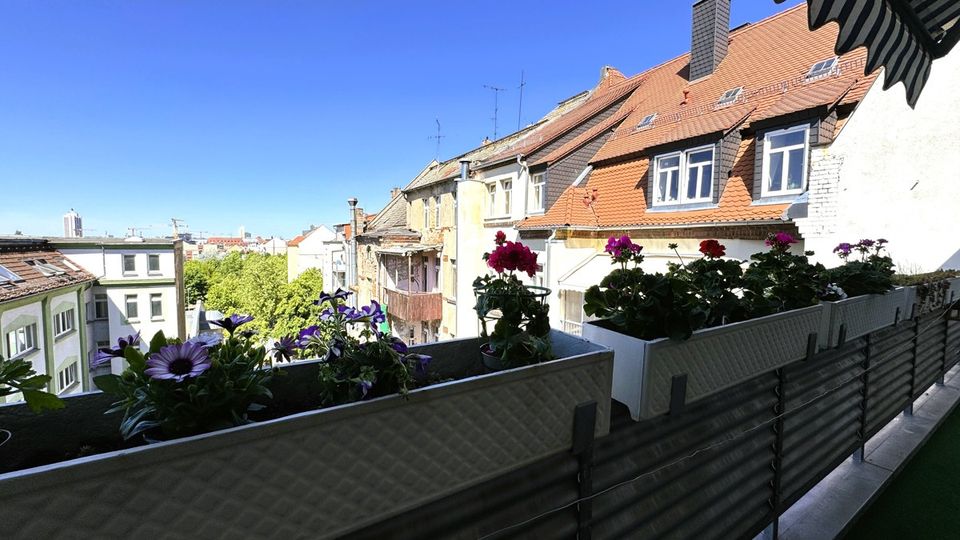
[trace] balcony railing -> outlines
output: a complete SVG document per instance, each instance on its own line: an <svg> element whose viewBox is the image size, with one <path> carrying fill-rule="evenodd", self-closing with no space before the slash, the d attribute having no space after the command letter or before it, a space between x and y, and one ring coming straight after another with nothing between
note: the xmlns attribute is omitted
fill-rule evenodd
<svg viewBox="0 0 960 540"><path fill-rule="evenodd" d="M406 292L385 288L383 297L386 301L387 307L387 313L391 316L401 320L412 322L441 320L442 316L442 296L440 292Z"/></svg>

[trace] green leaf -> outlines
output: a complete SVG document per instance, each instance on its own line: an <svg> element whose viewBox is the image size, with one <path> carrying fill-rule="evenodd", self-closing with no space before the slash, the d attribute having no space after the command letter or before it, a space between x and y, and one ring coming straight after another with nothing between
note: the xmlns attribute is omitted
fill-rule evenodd
<svg viewBox="0 0 960 540"><path fill-rule="evenodd" d="M120 376L112 374L98 376L93 378L93 381L97 388L106 393L113 394L122 395L122 380Z"/></svg>
<svg viewBox="0 0 960 540"><path fill-rule="evenodd" d="M159 350L167 345L167 340L162 330L156 333L153 337L150 342L149 353L152 354L159 352Z"/></svg>
<svg viewBox="0 0 960 540"><path fill-rule="evenodd" d="M124 356L133 371L137 373L142 373L145 368L145 357L136 347L128 346L124 352Z"/></svg>
<svg viewBox="0 0 960 540"><path fill-rule="evenodd" d="M52 394L38 390L25 388L22 391L24 398L29 408L34 412L39 412L45 410L52 410L64 408L65 404L60 398Z"/></svg>

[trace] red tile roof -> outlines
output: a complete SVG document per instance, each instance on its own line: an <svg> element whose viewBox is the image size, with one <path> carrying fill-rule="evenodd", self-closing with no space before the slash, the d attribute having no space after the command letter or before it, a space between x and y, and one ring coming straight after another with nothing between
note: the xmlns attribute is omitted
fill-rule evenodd
<svg viewBox="0 0 960 540"><path fill-rule="evenodd" d="M592 160L594 168L585 186L568 188L545 214L524 219L519 228L664 226L780 220L788 204L756 204L752 197L755 143L750 127L756 122L812 109L859 102L878 75L862 76L865 49L858 49L839 58L839 73L814 81L804 81L805 74L815 62L832 57L837 31L832 24L813 32L808 30L806 3L732 33L728 55L713 74L692 83L686 81L688 54L672 60L632 78L644 81L621 107L631 111ZM674 211L649 211L643 188L648 180L649 154L647 149L704 135L726 133L734 129L746 130L730 176L715 208ZM730 106L717 108L717 100L726 91L743 85L740 98ZM643 118L656 112L657 116L651 128L635 129Z"/></svg>
<svg viewBox="0 0 960 540"><path fill-rule="evenodd" d="M234 245L243 245L245 242L243 238L235 237L208 237L204 243L211 244Z"/></svg>
<svg viewBox="0 0 960 540"><path fill-rule="evenodd" d="M303 235L299 235L287 242L287 246L292 247L298 246L305 238L305 236Z"/></svg>
<svg viewBox="0 0 960 540"><path fill-rule="evenodd" d="M63 254L42 242L24 244L19 242L15 245L8 245L0 242L0 265L17 275L21 280L10 282L0 277L0 302L26 297L66 286L95 281L95 277L87 271L71 269L64 261L69 261ZM31 265L26 261L41 259L63 271L60 275L46 276L36 267ZM71 262L76 269L81 267Z"/></svg>

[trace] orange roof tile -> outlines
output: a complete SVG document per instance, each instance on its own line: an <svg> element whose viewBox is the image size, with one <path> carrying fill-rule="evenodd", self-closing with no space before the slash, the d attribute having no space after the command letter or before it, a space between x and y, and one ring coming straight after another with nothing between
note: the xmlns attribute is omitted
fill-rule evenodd
<svg viewBox="0 0 960 540"><path fill-rule="evenodd" d="M305 238L305 236L303 235L299 235L287 242L287 246L291 247L295 247L299 245Z"/></svg>
<svg viewBox="0 0 960 540"><path fill-rule="evenodd" d="M34 241L26 240L7 244L0 241L0 265L17 276L18 280L12 281L5 280L0 281L0 303L33 295L71 285L94 281L96 277L81 268L58 251L49 246L45 240ZM39 260L54 266L61 272L56 275L46 276L32 263ZM79 270L74 270L71 265Z"/></svg>

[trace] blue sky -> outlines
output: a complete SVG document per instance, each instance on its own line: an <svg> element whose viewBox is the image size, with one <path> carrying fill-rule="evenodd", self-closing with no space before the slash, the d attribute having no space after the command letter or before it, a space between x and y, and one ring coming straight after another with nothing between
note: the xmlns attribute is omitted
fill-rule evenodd
<svg viewBox="0 0 960 540"><path fill-rule="evenodd" d="M82 214L88 234L123 235L127 227L143 227L146 235L168 235L170 217L185 219L193 231L229 235L242 225L255 234L291 237L310 224L345 222L347 197L356 196L367 211L376 211L387 201L390 187L405 185L436 154L435 119L442 125L441 160L469 150L493 133L493 95L483 84L507 88L500 96L499 134L517 129L520 73L525 71L522 124L533 122L563 99L595 85L602 65L612 65L629 76L689 49L691 0L592 2L561 8L558 2L393 2L102 0L68 1L2 0L0 12L0 234L62 234L61 215L72 207ZM799 2L779 5L770 0L733 0L731 26L763 18Z"/></svg>

